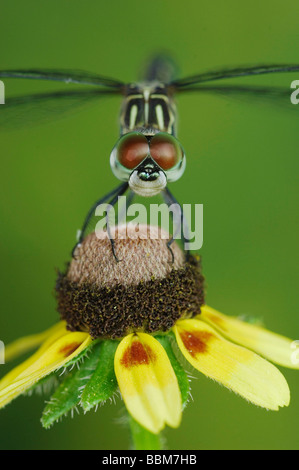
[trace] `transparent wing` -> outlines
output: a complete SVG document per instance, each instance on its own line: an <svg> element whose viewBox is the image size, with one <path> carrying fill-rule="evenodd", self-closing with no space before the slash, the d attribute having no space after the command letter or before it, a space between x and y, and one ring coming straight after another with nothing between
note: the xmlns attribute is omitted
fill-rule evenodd
<svg viewBox="0 0 299 470"><path fill-rule="evenodd" d="M247 86L238 85L232 86L229 85L225 86L203 86L193 87L189 90L185 90L190 92L209 93L216 94L224 96L233 97L242 99L249 100L254 103L271 100L271 104L272 103L279 105L285 105L286 108L295 108L292 104L290 98L291 94L293 90L280 87L269 87Z"/></svg>
<svg viewBox="0 0 299 470"><path fill-rule="evenodd" d="M0 71L0 78L10 78L27 79L46 80L77 84L91 85L116 89L120 91L124 85L121 81L95 74L76 70L61 70L39 69L21 69L19 70L8 70Z"/></svg>
<svg viewBox="0 0 299 470"><path fill-rule="evenodd" d="M43 123L54 118L59 118L83 106L91 103L100 98L117 94L119 93L114 90L109 90L85 89L83 90L74 90L45 93L6 98L5 104L0 106L0 130L12 129L30 125Z"/></svg>
<svg viewBox="0 0 299 470"><path fill-rule="evenodd" d="M212 81L232 78L243 77L247 76L268 74L293 72L299 70L299 64L288 64L284 65L280 64L281 65L264 65L243 67L231 68L207 72L200 74L188 77L181 79L175 80L169 83L168 86L178 92L186 90L195 87L200 84Z"/></svg>
<svg viewBox="0 0 299 470"><path fill-rule="evenodd" d="M290 95L292 91L289 87L288 89L281 87L268 87L256 86L233 85L215 86L207 85L203 85L196 87L198 88L193 87L186 91L192 92L197 91L201 93L217 93L229 96L234 96L243 95L247 98L255 97L260 98L277 98L281 100L285 101L286 97L290 103Z"/></svg>

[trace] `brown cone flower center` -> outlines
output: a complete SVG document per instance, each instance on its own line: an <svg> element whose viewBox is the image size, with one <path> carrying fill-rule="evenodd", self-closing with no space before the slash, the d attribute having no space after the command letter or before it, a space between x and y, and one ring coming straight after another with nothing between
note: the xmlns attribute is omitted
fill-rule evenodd
<svg viewBox="0 0 299 470"><path fill-rule="evenodd" d="M128 225L117 227L113 237L116 256L119 262L115 258L112 251L111 243L106 232L89 234L78 248L65 273L60 273L57 281L56 290L58 309L62 319L66 320L68 329L72 331L88 331L93 338L120 338L132 332L139 331L151 333L169 330L180 317L188 318L200 313L200 306L204 303L203 280L198 259L192 256L187 262L184 253L175 242L171 244L171 250L166 246L170 236L159 227L145 226L137 227Z"/></svg>

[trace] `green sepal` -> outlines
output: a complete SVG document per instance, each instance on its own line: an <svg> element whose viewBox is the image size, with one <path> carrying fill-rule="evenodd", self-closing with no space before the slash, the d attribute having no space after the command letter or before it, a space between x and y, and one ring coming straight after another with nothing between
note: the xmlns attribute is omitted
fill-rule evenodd
<svg viewBox="0 0 299 470"><path fill-rule="evenodd" d="M183 409L184 409L188 401L189 394L190 388L188 377L185 371L179 362L174 352L172 345L174 339L171 334L167 333L169 334L162 336L154 336L161 344L164 348L166 352L176 375L181 393L182 401L182 405Z"/></svg>
<svg viewBox="0 0 299 470"><path fill-rule="evenodd" d="M79 369L74 363L74 369L68 373L66 375L50 399L43 412L41 420L43 427L48 428L57 420L79 404L83 387L85 386L90 379L91 375L96 368L100 356L99 352L101 347L101 343L93 344L93 348L90 351L90 355L85 357L82 363L78 363Z"/></svg>
<svg viewBox="0 0 299 470"><path fill-rule="evenodd" d="M119 343L118 341L110 340L106 340L101 343L100 356L100 361L98 362L97 367L85 388L82 394L80 403L84 410L88 411L99 403L109 399L115 392L118 386L114 371L114 357L116 349Z"/></svg>
<svg viewBox="0 0 299 470"><path fill-rule="evenodd" d="M30 395L34 392L36 392L39 394L48 394L50 393L57 388L60 382L59 381L56 371L54 371L39 380L30 387L25 393L29 395Z"/></svg>

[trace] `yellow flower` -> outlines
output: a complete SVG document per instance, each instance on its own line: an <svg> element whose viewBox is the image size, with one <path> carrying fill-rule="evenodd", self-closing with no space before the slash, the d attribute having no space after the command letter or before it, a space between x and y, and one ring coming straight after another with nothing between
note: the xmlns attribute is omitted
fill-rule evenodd
<svg viewBox="0 0 299 470"><path fill-rule="evenodd" d="M109 240L99 240L92 236L88 236L65 274L61 275L57 283L58 308L63 320L46 332L21 339L6 348L6 361L40 344L39 349L30 358L7 374L0 382L0 408L63 367L67 367L83 359L81 369L62 377L62 395L56 392L61 402L61 396L65 396L65 404L46 407L44 425L48 426L59 415L79 404L87 410L110 397L118 386L129 414L144 428L157 435L166 425L176 428L180 425L188 394L188 382L184 371L178 360L180 354L196 369L254 404L270 410L289 405L290 397L289 387L283 375L267 359L283 366L298 369L299 365L292 362L292 341L258 326L225 315L203 304L203 282L198 261L194 258L186 262L178 246L173 247L175 263L169 263L169 251L163 238L149 240L142 237L117 241L115 246L123 262L116 263L111 254Z"/></svg>

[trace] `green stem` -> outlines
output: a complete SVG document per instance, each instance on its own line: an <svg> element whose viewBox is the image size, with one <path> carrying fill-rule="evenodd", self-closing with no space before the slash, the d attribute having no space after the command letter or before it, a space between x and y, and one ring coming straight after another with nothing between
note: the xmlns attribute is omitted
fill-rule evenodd
<svg viewBox="0 0 299 470"><path fill-rule="evenodd" d="M163 450L163 446L161 440L161 434L154 434L147 430L138 423L129 415L128 417L131 434L132 442L133 440L133 445L135 450Z"/></svg>

